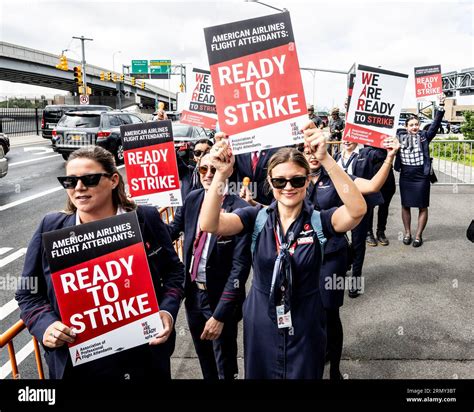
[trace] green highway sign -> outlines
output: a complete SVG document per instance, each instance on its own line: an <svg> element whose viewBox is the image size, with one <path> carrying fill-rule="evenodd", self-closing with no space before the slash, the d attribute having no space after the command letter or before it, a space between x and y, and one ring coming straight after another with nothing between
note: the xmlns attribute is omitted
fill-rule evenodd
<svg viewBox="0 0 474 412"><path fill-rule="evenodd" d="M171 73L171 60L150 60L149 66L150 72L150 78L153 79L168 79Z"/></svg>
<svg viewBox="0 0 474 412"><path fill-rule="evenodd" d="M148 68L148 60L132 60L131 75L136 78L149 78L148 73L149 73Z"/></svg>

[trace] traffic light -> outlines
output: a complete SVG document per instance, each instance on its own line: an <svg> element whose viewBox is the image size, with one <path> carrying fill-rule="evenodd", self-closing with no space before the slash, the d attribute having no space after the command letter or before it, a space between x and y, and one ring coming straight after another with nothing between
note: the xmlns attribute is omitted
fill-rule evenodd
<svg viewBox="0 0 474 412"><path fill-rule="evenodd" d="M136 81L135 77L131 77L131 83L134 87L136 83Z"/></svg>
<svg viewBox="0 0 474 412"><path fill-rule="evenodd" d="M106 75L106 80L109 81L111 80L111 76L112 76L111 72L107 72Z"/></svg>
<svg viewBox="0 0 474 412"><path fill-rule="evenodd" d="M124 80L124 74L121 74L120 77L120 81L123 82Z"/></svg>
<svg viewBox="0 0 474 412"><path fill-rule="evenodd" d="M143 80L141 83L141 89L145 89L145 83Z"/></svg>
<svg viewBox="0 0 474 412"><path fill-rule="evenodd" d="M81 66L75 66L73 70L74 70L74 79L77 85L80 86L83 84L82 70Z"/></svg>
<svg viewBox="0 0 474 412"><path fill-rule="evenodd" d="M59 58L59 62L56 66L56 68L61 70L68 71L68 65L67 58L63 53Z"/></svg>
<svg viewBox="0 0 474 412"><path fill-rule="evenodd" d="M100 80L103 81L105 80L105 73L104 72L100 72Z"/></svg>
<svg viewBox="0 0 474 412"><path fill-rule="evenodd" d="M115 72L113 75L113 81L116 82L118 81L118 76Z"/></svg>
<svg viewBox="0 0 474 412"><path fill-rule="evenodd" d="M180 92L184 92L184 87L185 87L183 83L182 82L179 86L180 90Z"/></svg>

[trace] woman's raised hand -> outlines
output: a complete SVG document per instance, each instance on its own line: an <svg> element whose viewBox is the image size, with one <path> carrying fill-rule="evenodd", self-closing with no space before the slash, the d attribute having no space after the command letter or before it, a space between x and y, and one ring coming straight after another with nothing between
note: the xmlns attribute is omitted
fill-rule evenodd
<svg viewBox="0 0 474 412"><path fill-rule="evenodd" d="M212 164L216 169L219 172L224 175L226 178L232 175L235 158L233 155L230 147L227 140L223 139L213 145L210 152L210 156Z"/></svg>
<svg viewBox="0 0 474 412"><path fill-rule="evenodd" d="M396 137L388 136L382 141L383 148L384 147L387 151L387 156L390 157L394 157L398 151L400 147L400 143L398 139Z"/></svg>
<svg viewBox="0 0 474 412"><path fill-rule="evenodd" d="M327 141L322 130L316 127L312 121L303 128L304 134L305 143L305 147L310 148L311 153L315 154L317 160L321 161L325 159L327 155Z"/></svg>

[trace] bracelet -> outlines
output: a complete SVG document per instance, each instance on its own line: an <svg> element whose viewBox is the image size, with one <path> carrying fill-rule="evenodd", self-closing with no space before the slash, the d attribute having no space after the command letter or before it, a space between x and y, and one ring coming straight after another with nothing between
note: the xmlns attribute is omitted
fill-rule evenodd
<svg viewBox="0 0 474 412"><path fill-rule="evenodd" d="M337 162L335 162L332 167L329 168L331 169L326 170L326 172L329 176L331 173L332 169L333 169L337 166Z"/></svg>
<svg viewBox="0 0 474 412"><path fill-rule="evenodd" d="M385 161L382 163L387 164L391 167L393 166L393 163L385 160Z"/></svg>

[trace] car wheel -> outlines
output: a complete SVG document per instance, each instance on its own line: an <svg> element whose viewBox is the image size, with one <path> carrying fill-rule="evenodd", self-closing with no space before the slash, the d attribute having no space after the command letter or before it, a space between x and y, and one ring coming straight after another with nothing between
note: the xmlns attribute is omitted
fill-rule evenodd
<svg viewBox="0 0 474 412"><path fill-rule="evenodd" d="M123 164L124 160L124 151L122 143L120 142L117 147L115 155L116 163L119 164Z"/></svg>
<svg viewBox="0 0 474 412"><path fill-rule="evenodd" d="M69 157L70 153L61 153L62 156L65 161L67 161Z"/></svg>

